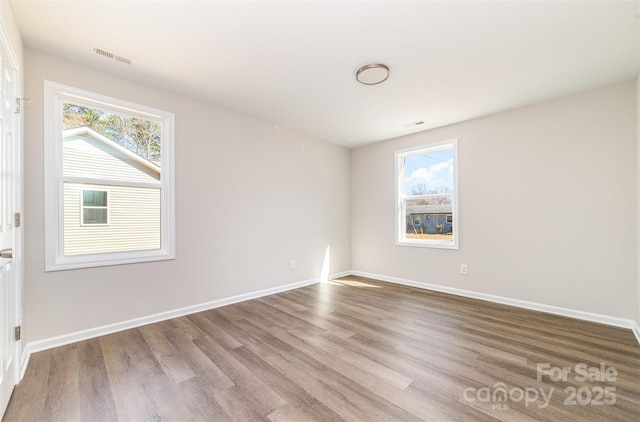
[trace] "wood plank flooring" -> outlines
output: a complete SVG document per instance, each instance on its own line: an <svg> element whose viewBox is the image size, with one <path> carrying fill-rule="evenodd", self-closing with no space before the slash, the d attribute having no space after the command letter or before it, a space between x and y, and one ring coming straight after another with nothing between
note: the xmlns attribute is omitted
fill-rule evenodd
<svg viewBox="0 0 640 422"><path fill-rule="evenodd" d="M491 303L355 277L348 277L113 334L33 354L23 381L16 387L3 421L367 421L640 421L640 348L631 331Z"/></svg>

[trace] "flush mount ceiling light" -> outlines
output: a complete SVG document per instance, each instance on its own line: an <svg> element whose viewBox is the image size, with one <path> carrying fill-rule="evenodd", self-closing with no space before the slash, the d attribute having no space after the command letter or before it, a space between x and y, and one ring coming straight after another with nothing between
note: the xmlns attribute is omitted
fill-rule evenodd
<svg viewBox="0 0 640 422"><path fill-rule="evenodd" d="M389 76L390 71L388 66L381 64L368 64L358 69L356 76L357 81L363 84L368 85L374 85L379 84L385 81Z"/></svg>

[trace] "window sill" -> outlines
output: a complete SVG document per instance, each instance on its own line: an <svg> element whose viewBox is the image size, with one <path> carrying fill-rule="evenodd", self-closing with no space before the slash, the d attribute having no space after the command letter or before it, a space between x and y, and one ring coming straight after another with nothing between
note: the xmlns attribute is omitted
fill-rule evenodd
<svg viewBox="0 0 640 422"><path fill-rule="evenodd" d="M439 241L435 240L431 241L423 240L414 240L416 241L408 240L397 240L395 245L399 246L420 247L425 248L446 249L457 250L459 249L458 245L456 241Z"/></svg>
<svg viewBox="0 0 640 422"><path fill-rule="evenodd" d="M154 250L105 253L99 253L87 255L79 255L56 257L46 264L45 272L107 266L140 263L175 259L175 252L159 249L161 250Z"/></svg>

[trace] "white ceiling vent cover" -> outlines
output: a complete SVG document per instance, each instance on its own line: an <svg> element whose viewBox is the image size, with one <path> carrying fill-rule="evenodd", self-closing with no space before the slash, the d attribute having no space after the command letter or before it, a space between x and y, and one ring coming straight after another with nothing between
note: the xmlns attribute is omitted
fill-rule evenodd
<svg viewBox="0 0 640 422"><path fill-rule="evenodd" d="M118 62L127 65L132 66L136 63L134 60L125 56L119 54L97 46L93 46L93 52L98 55Z"/></svg>

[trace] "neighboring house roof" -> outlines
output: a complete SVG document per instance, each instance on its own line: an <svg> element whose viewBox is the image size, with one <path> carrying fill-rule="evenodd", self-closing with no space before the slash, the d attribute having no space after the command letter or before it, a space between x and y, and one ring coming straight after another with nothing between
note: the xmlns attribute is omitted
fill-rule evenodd
<svg viewBox="0 0 640 422"><path fill-rule="evenodd" d="M63 138L67 138L73 136L87 135L106 144L109 147L118 151L127 157L135 161L160 174L161 172L161 167L153 162L147 160L133 152L87 126L80 126L80 127L63 130Z"/></svg>
<svg viewBox="0 0 640 422"><path fill-rule="evenodd" d="M407 213L412 214L452 214L452 204L442 204L440 205L419 205L407 206Z"/></svg>

